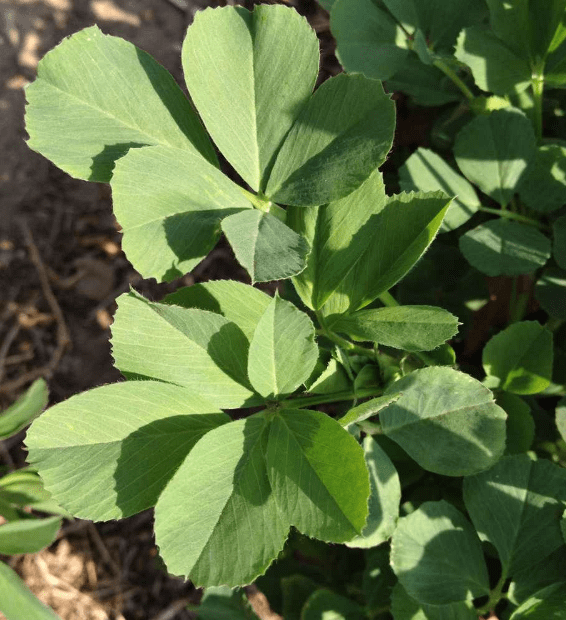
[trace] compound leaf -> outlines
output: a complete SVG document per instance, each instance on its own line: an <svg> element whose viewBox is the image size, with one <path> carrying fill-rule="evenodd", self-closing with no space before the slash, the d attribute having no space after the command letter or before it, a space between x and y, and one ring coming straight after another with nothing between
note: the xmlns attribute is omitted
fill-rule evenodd
<svg viewBox="0 0 566 620"><path fill-rule="evenodd" d="M464 479L464 500L471 519L481 538L492 543L496 548L506 574L511 576L549 558L555 551L564 545L560 524L566 498L566 472L548 460L533 461L526 455L505 456L490 470Z"/></svg>
<svg viewBox="0 0 566 620"><path fill-rule="evenodd" d="M210 430L228 421L228 417L189 389L156 381L133 381L102 386L75 396L52 407L33 424L27 435L28 461L36 466L48 490L59 503L75 516L98 521L127 517L154 505L162 490L198 439Z"/></svg>
<svg viewBox="0 0 566 620"><path fill-rule="evenodd" d="M153 277L159 280L172 280L191 270L212 250L220 235L220 220L228 215L242 211L251 211L252 207L240 190L229 178L201 157L191 152L163 146L156 146L140 149L132 149L118 161L111 183L113 196L114 212L123 230L123 249L133 266L144 278Z"/></svg>
<svg viewBox="0 0 566 620"><path fill-rule="evenodd" d="M505 275L509 276L530 273L545 265L551 254L550 242L544 234L532 226L516 222L509 221L502 218L491 220L471 230L460 238L459 245L461 251L468 262L474 267L486 275L493 276Z"/></svg>
<svg viewBox="0 0 566 620"><path fill-rule="evenodd" d="M252 283L284 279L298 274L305 268L307 257L310 249L305 239L283 223L280 219L269 213L255 209L238 213L228 217L222 221L222 229L233 249L237 259L250 275Z"/></svg>
<svg viewBox="0 0 566 620"><path fill-rule="evenodd" d="M300 206L316 206L342 198L358 188L384 161L391 147L395 123L395 104L384 91L381 82L356 74L340 74L323 83L300 113L285 140L278 154L266 188L267 197L279 203Z"/></svg>
<svg viewBox="0 0 566 620"><path fill-rule="evenodd" d="M347 543L348 547L363 548L369 548L377 546L389 539L394 531L399 514L399 508L401 497L401 487L399 477L395 467L385 452L371 436L366 436L363 441L363 446L366 463L370 476L370 484L369 513L367 522L361 534Z"/></svg>
<svg viewBox="0 0 566 620"><path fill-rule="evenodd" d="M435 605L444 605L465 601L471 592L472 597L479 597L489 593L489 581L481 544L472 526L454 506L443 500L436 502L425 502L415 511L409 515L400 519L393 535L391 547L391 563L400 583L410 596L420 603Z"/></svg>
<svg viewBox="0 0 566 620"><path fill-rule="evenodd" d="M35 597L16 573L5 562L0 562L0 611L6 616L7 620L20 620L24 617L28 620L62 620L51 609L47 607Z"/></svg>
<svg viewBox="0 0 566 620"><path fill-rule="evenodd" d="M317 37L304 18L288 7L261 5L250 12L242 7L226 7L198 11L183 44L182 57L185 79L191 96L211 136L222 153L248 184L256 191L263 190L276 153L298 114L311 95L319 69L319 49Z"/></svg>
<svg viewBox="0 0 566 620"><path fill-rule="evenodd" d="M272 299L258 323L249 349L248 370L249 379L257 392L266 398L272 398L294 392L311 374L318 358L318 348L314 340L315 330L310 318L289 302L277 296Z"/></svg>
<svg viewBox="0 0 566 620"><path fill-rule="evenodd" d="M566 202L566 148L558 144L545 144L538 147L535 157L521 179L518 189L521 198L529 208L540 213L548 213L562 207Z"/></svg>
<svg viewBox="0 0 566 620"><path fill-rule="evenodd" d="M261 290L234 280L214 280L181 288L164 298L163 302L188 308L197 308L220 314L230 321L235 323L242 331L250 342L252 340L258 322L271 302L272 298Z"/></svg>
<svg viewBox="0 0 566 620"><path fill-rule="evenodd" d="M47 404L48 398L48 391L46 382L42 379L37 379L17 401L0 414L0 441L14 435L24 428L35 418L40 414Z"/></svg>
<svg viewBox="0 0 566 620"><path fill-rule="evenodd" d="M246 365L249 342L238 326L218 314L198 309L188 309L165 304L153 303L134 293L128 293L118 297L118 307L112 328L112 345L115 364L126 376L139 376L177 384L191 389L219 408L236 408L251 403L252 391L247 378Z"/></svg>
<svg viewBox="0 0 566 620"><path fill-rule="evenodd" d="M499 388L517 394L533 394L543 391L550 383L552 375L553 353L552 333L536 321L526 321L513 324L491 338L484 348L482 356L482 364L488 377L486 384L493 388Z"/></svg>
<svg viewBox="0 0 566 620"><path fill-rule="evenodd" d="M170 74L149 55L128 42L116 37L104 35L95 25L75 34L50 51L39 63L37 80L26 89L28 104L26 116L26 129L30 137L28 145L74 177L87 180L105 182L110 180L115 162L132 148L148 145L164 145L187 150L194 154L199 154L216 166L217 161L212 145L191 105Z"/></svg>
<svg viewBox="0 0 566 620"><path fill-rule="evenodd" d="M389 386L384 394L401 392L400 398L381 412L380 416L383 432L397 443L423 468L442 475L455 476L470 475L489 468L502 456L505 447L506 413L495 404L492 393L478 381L463 373L447 367L432 367L414 371Z"/></svg>
<svg viewBox="0 0 566 620"><path fill-rule="evenodd" d="M334 324L333 329L339 332L343 332L356 341L371 341L407 351L428 351L436 348L454 336L458 330L458 318L442 308L427 306L399 306L357 311L353 314L342 317Z"/></svg>
<svg viewBox="0 0 566 620"><path fill-rule="evenodd" d="M516 190L519 180L536 153L536 140L532 124L522 112L511 108L492 111L490 114L477 116L460 131L456 138L454 149L454 154L459 167L468 180L475 184L485 193L504 206L508 204Z"/></svg>
<svg viewBox="0 0 566 620"><path fill-rule="evenodd" d="M426 191L442 191L447 195L454 198L444 218L439 232L447 232L460 226L470 219L480 206L480 202L472 185L435 153L426 148L418 148L405 162L399 170L400 180L400 186L403 191L411 191L415 190Z"/></svg>

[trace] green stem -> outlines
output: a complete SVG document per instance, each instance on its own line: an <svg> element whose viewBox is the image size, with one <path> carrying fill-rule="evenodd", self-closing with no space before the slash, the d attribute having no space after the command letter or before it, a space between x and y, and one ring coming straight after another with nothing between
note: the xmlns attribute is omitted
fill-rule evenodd
<svg viewBox="0 0 566 620"><path fill-rule="evenodd" d="M533 74L531 85L532 86L534 102L535 122L535 132L539 141L542 139L543 131L543 103L544 81L544 71L540 69Z"/></svg>
<svg viewBox="0 0 566 620"><path fill-rule="evenodd" d="M299 408L337 402L350 401L363 398L379 396L383 393L383 388L373 387L371 388L363 388L356 391L356 393L350 390L343 391L322 395L307 396L284 400L282 403L286 408Z"/></svg>
<svg viewBox="0 0 566 620"><path fill-rule="evenodd" d="M439 59L436 59L433 64L439 69L448 77L452 80L452 81L461 91L469 101L473 101L476 98L472 92L459 76L452 70L452 68L443 61Z"/></svg>
<svg viewBox="0 0 566 620"><path fill-rule="evenodd" d="M392 307L396 307L400 305L391 294L387 291L378 296L380 300L385 306Z"/></svg>
<svg viewBox="0 0 566 620"><path fill-rule="evenodd" d="M376 359L375 352L371 349L354 344L331 331L326 329L321 329L316 331L317 335L321 335L332 341L344 350L366 356L372 359Z"/></svg>
<svg viewBox="0 0 566 620"><path fill-rule="evenodd" d="M507 210L497 209L481 206L478 209L479 211L501 216L505 218L515 220L538 228L541 230L547 230L547 227L543 224L533 219L515 212Z"/></svg>
<svg viewBox="0 0 566 620"><path fill-rule="evenodd" d="M549 318L545 325L546 328L552 332L553 332L560 328L560 326L564 323L564 319L559 319L555 317L550 317L552 318Z"/></svg>
<svg viewBox="0 0 566 620"><path fill-rule="evenodd" d="M485 605L481 608L476 610L478 615L484 615L492 611L500 600L506 597L502 592L504 586L507 578L507 574L504 570L499 580L494 589L490 591L489 599Z"/></svg>
<svg viewBox="0 0 566 620"><path fill-rule="evenodd" d="M266 213L270 213L285 223L286 220L286 211L278 205L262 195L252 193L239 186L240 190L253 206L257 209Z"/></svg>

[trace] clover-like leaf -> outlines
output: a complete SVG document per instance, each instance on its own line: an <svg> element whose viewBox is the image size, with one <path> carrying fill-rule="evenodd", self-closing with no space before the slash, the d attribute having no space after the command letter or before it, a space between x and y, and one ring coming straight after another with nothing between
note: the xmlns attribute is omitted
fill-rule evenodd
<svg viewBox="0 0 566 620"><path fill-rule="evenodd" d="M540 213L547 213L555 210L566 204L566 147L559 144L544 144L538 147L535 157L521 179L518 189L521 198L529 208Z"/></svg>
<svg viewBox="0 0 566 620"><path fill-rule="evenodd" d="M24 428L35 418L40 414L47 404L48 398L48 391L46 382L42 379L37 379L17 401L0 414L0 441L14 435Z"/></svg>

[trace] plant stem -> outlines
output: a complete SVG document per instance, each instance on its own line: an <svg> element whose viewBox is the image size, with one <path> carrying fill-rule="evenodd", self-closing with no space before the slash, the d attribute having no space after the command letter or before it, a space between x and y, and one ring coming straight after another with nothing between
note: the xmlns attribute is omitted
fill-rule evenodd
<svg viewBox="0 0 566 620"><path fill-rule="evenodd" d="M370 397L380 396L383 392L383 388L372 387L370 388L362 388L354 392L350 390L343 391L322 395L306 396L282 401L282 405L289 408L302 408L306 406L311 406L329 403L341 402Z"/></svg>
<svg viewBox="0 0 566 620"><path fill-rule="evenodd" d="M498 582L494 588L490 593L489 598L486 604L482 608L476 609L477 615L483 615L488 613L492 611L500 600L506 596L501 592L504 586L507 578L507 574L504 570Z"/></svg>
<svg viewBox="0 0 566 620"><path fill-rule="evenodd" d="M387 291L378 296L380 300L385 306L392 307L396 307L400 305L391 294Z"/></svg>
<svg viewBox="0 0 566 620"><path fill-rule="evenodd" d="M489 213L503 217L509 219L515 220L538 228L541 230L547 230L547 227L543 224L533 219L515 212L508 210L497 209L486 207L480 206L478 209L479 211Z"/></svg>
<svg viewBox="0 0 566 620"><path fill-rule="evenodd" d="M450 66L440 59L436 59L433 64L439 69L448 77L452 80L452 81L461 91L470 102L476 98L473 93L458 75L454 72Z"/></svg>
<svg viewBox="0 0 566 620"><path fill-rule="evenodd" d="M535 122L535 132L539 141L542 139L543 131L543 103L544 81L544 74L542 68L539 68L539 70L533 74L531 85L532 86L534 102Z"/></svg>
<svg viewBox="0 0 566 620"><path fill-rule="evenodd" d="M345 350L351 352L375 359L375 352L371 349L354 344L331 331L326 329L321 329L316 331L317 334L327 337L329 339Z"/></svg>

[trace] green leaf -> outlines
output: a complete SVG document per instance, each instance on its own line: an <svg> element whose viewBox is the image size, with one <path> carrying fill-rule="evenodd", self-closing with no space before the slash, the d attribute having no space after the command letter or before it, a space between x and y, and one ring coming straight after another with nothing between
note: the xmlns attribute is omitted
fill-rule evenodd
<svg viewBox="0 0 566 620"><path fill-rule="evenodd" d="M338 420L341 425L346 428L353 424L361 422L375 415L399 398L400 394L392 394L378 397L367 401L350 409L345 415Z"/></svg>
<svg viewBox="0 0 566 620"><path fill-rule="evenodd" d="M44 488L43 483L34 468L29 467L25 467L10 473L0 478L0 500L12 508L19 509L26 507L30 507L35 510L67 517L71 517L70 513L63 509L52 499L50 494ZM0 514L2 514L2 507L0 507Z"/></svg>
<svg viewBox="0 0 566 620"><path fill-rule="evenodd" d="M564 578L564 566L566 566L566 547L564 545L542 561L534 562L534 560L528 568L516 573L509 587L508 595L510 600L516 605L521 603L535 594L538 590L557 582L563 582Z"/></svg>
<svg viewBox="0 0 566 620"><path fill-rule="evenodd" d="M491 220L471 230L460 238L459 247L468 262L474 267L486 275L493 276L505 275L510 276L531 273L544 265L550 257L551 251L550 242L546 236L534 227L500 218Z"/></svg>
<svg viewBox="0 0 566 620"><path fill-rule="evenodd" d="M235 323L242 331L250 342L258 323L272 299L269 295L258 289L234 280L216 280L181 288L163 299L163 303L171 304L189 308L198 308L222 315L229 321Z"/></svg>
<svg viewBox="0 0 566 620"><path fill-rule="evenodd" d="M360 535L345 544L350 547L361 548L374 547L389 539L394 531L399 514L399 508L401 497L401 488L398 474L393 464L387 455L375 440L370 436L366 436L363 441L363 446L367 468L370 474L370 485L371 489L369 501L369 513L367 523Z"/></svg>
<svg viewBox="0 0 566 620"><path fill-rule="evenodd" d="M381 412L380 416L383 432L401 446L423 468L442 475L455 476L470 475L490 467L502 456L505 446L505 412L495 404L492 393L478 381L463 373L447 367L432 367L414 371L389 386L385 393L401 392L401 397Z"/></svg>
<svg viewBox="0 0 566 620"><path fill-rule="evenodd" d="M155 381L133 381L103 386L75 396L52 407L33 424L27 435L28 461L38 468L47 490L74 516L98 521L127 517L154 505L163 489L198 439L210 430L228 421L228 417L188 389Z"/></svg>
<svg viewBox="0 0 566 620"><path fill-rule="evenodd" d="M443 500L436 502L425 502L413 513L400 519L392 538L391 559L392 566L401 584L410 596L420 603L427 603L433 605L443 605L465 601L470 593L474 598L488 594L489 590L488 576L480 541L471 525L455 507Z"/></svg>
<svg viewBox="0 0 566 620"><path fill-rule="evenodd" d="M480 89L502 96L523 90L531 84L532 71L529 62L523 57L518 55L494 34L492 30L482 26L473 26L462 31L458 39L455 54L456 58L470 67L475 81Z"/></svg>
<svg viewBox="0 0 566 620"><path fill-rule="evenodd" d="M439 228L450 201L447 197L439 192L402 194L390 197L384 209L369 218L363 226L352 238L351 242L354 246L358 245L356 262L344 263L351 266L349 270L343 270L331 285L326 286L318 295L320 301L327 299L323 312L327 316L337 315L347 312L353 312L371 303L374 299L397 283L416 263L432 242ZM335 261L351 256L350 252L336 252ZM320 238L318 243L323 243L325 238ZM332 319L326 323L332 325Z"/></svg>
<svg viewBox="0 0 566 620"><path fill-rule="evenodd" d="M555 210L566 204L566 148L558 144L544 144L538 147L535 157L522 177L518 189L521 198L529 208L540 213L547 213Z"/></svg>
<svg viewBox="0 0 566 620"><path fill-rule="evenodd" d="M556 408L556 425L561 436L566 443L566 397L563 397L559 402Z"/></svg>
<svg viewBox="0 0 566 620"><path fill-rule="evenodd" d="M456 229L470 219L480 206L480 202L473 187L465 178L460 175L439 156L428 149L418 148L405 162L399 170L400 186L403 191L435 191L440 190L449 196L454 198L445 216L439 232L445 232Z"/></svg>
<svg viewBox="0 0 566 620"><path fill-rule="evenodd" d="M309 597L304 606L301 613L301 620L365 620L367 617L362 607L353 601L329 590L321 589L316 591Z"/></svg>
<svg viewBox="0 0 566 620"><path fill-rule="evenodd" d="M312 323L308 316L299 310L291 303L275 296L259 321L250 346L248 364L248 376L255 390L267 399L292 393L305 381L309 378L318 358L318 348L314 340L315 331Z"/></svg>
<svg viewBox="0 0 566 620"><path fill-rule="evenodd" d="M555 267L550 267L545 269L537 281L535 288L535 296L541 307L552 317L562 320L566 320L566 271Z"/></svg>
<svg viewBox="0 0 566 620"><path fill-rule="evenodd" d="M346 72L360 72L371 78L388 80L401 68L410 51L408 45L406 33L386 11L378 7L373 0L360 0L354 3L349 0L338 0L333 7L330 17L330 27L337 44L336 54L338 59Z"/></svg>
<svg viewBox="0 0 566 620"><path fill-rule="evenodd" d="M527 403L517 395L507 392L500 392L496 398L497 404L508 414L507 423L507 431L506 454L520 454L528 451L533 443L535 435L535 424L531 413L531 409Z"/></svg>
<svg viewBox="0 0 566 620"><path fill-rule="evenodd" d="M280 581L280 586L282 597L281 612L285 620L300 620L300 614L303 606L311 594L320 587L314 580L307 576L300 574L295 574L288 577L282 577Z"/></svg>
<svg viewBox="0 0 566 620"><path fill-rule="evenodd" d="M53 611L38 600L31 592L15 572L4 562L0 562L0 610L6 616L7 620L22 620L22 616L29 620L62 620Z"/></svg>
<svg viewBox="0 0 566 620"><path fill-rule="evenodd" d="M138 294L130 293L118 297L118 307L112 328L112 343L115 365L127 376L139 376L177 384L193 390L219 408L236 408L252 402L252 391L247 379L246 361L249 342L238 326L218 314L198 309L189 309L163 304L149 302Z"/></svg>
<svg viewBox="0 0 566 620"><path fill-rule="evenodd" d="M93 181L106 182L110 180L115 161L127 153L129 149L149 145L163 145L187 150L194 154L200 154L212 164L217 162L212 145L191 105L170 74L146 53L120 38L104 35L95 25L75 34L50 51L39 63L37 80L26 89L28 104L26 116L26 129L30 137L28 145L74 177Z"/></svg>
<svg viewBox="0 0 566 620"><path fill-rule="evenodd" d="M433 605L421 604L409 596L400 583L398 582L393 589L391 605L391 611L395 620L477 620L477 614L472 605L465 602L458 602L445 605Z"/></svg>
<svg viewBox="0 0 566 620"><path fill-rule="evenodd" d="M536 321L525 321L513 324L491 338L484 348L482 356L482 363L485 371L488 376L489 387L505 390L517 394L533 394L543 391L550 383L552 375L553 353L552 333Z"/></svg>
<svg viewBox="0 0 566 620"><path fill-rule="evenodd" d="M48 398L48 391L46 382L42 379L37 379L17 401L0 414L0 440L8 438L16 434L28 425L34 419L40 414L47 404Z"/></svg>
<svg viewBox="0 0 566 620"><path fill-rule="evenodd" d="M566 499L566 471L547 460L532 461L526 454L503 457L492 469L464 479L464 502L476 529L482 538L492 543L496 548L506 574L512 577L521 570L526 570L550 557L552 553L564 545L560 525Z"/></svg>
<svg viewBox="0 0 566 620"><path fill-rule="evenodd" d="M550 620L566 620L566 610L563 603L566 599L566 582L561 582L546 587L535 594L519 606L513 613L510 620Z"/></svg>
<svg viewBox="0 0 566 620"><path fill-rule="evenodd" d="M427 306L399 306L365 310L359 311L351 315L343 317L333 326L334 331L343 332L356 341L371 341L384 345L408 351L428 351L436 348L455 335L458 330L458 318L442 308Z"/></svg>
<svg viewBox="0 0 566 620"><path fill-rule="evenodd" d="M226 586L215 587L207 588L201 601L198 608L198 620L257 620L257 615L252 611L242 590L234 590Z"/></svg>
<svg viewBox="0 0 566 620"><path fill-rule="evenodd" d="M327 366L317 379L309 386L307 391L311 394L330 394L351 389L351 383L342 365L338 363L335 359L331 359Z"/></svg>
<svg viewBox="0 0 566 620"><path fill-rule="evenodd" d="M381 82L356 74L341 74L324 82L301 111L278 153L266 190L267 197L279 203L301 206L316 206L342 198L354 191L384 162L392 144L395 122L395 106L389 95L384 92Z"/></svg>
<svg viewBox="0 0 566 620"><path fill-rule="evenodd" d="M536 153L536 140L532 124L522 112L512 107L491 112L490 114L477 116L460 131L456 138L454 149L454 154L459 167L468 180L475 184L485 193L504 206L508 204L516 191L519 180Z"/></svg>
<svg viewBox="0 0 566 620"><path fill-rule="evenodd" d="M566 270L566 215L563 215L556 220L553 225L553 255L556 262L561 268Z"/></svg>
<svg viewBox="0 0 566 620"><path fill-rule="evenodd" d="M37 518L28 518L10 522L0 525L0 553L4 555L10 555L28 553L35 553L45 548L53 542L61 525L61 517L50 517L45 519Z"/></svg>
<svg viewBox="0 0 566 620"><path fill-rule="evenodd" d="M222 229L233 249L237 259L250 275L252 283L284 279L299 274L306 266L306 259L310 249L304 238L292 230L274 215L255 209L248 211L243 211L230 216L222 221Z"/></svg>
<svg viewBox="0 0 566 620"><path fill-rule="evenodd" d="M265 456L269 479L279 511L303 534L327 541L346 542L362 532L368 515L368 499L370 487L363 451L355 439L334 420L321 412L306 410L281 410L273 419L270 426L268 447Z"/></svg>
<svg viewBox="0 0 566 620"><path fill-rule="evenodd" d="M391 592L397 580L390 565L389 558L390 552L389 545L384 544L366 551L366 563L364 572L362 585L367 607L370 613L388 607L390 603Z"/></svg>
<svg viewBox="0 0 566 620"><path fill-rule="evenodd" d="M220 220L230 214L251 210L251 205L237 186L220 171L201 157L191 152L165 146L156 146L131 150L117 162L115 171L111 182L115 214L123 230L123 249L131 263L144 278L153 277L159 280L172 280L193 269L215 245L220 235Z"/></svg>
<svg viewBox="0 0 566 620"><path fill-rule="evenodd" d="M515 0L509 4L498 0L486 0L490 10L490 23L495 34L504 41L519 54L529 59L533 64L545 57L553 41L557 29L562 21L566 5L566 0Z"/></svg>
<svg viewBox="0 0 566 620"><path fill-rule="evenodd" d="M242 7L227 7L198 11L183 44L182 57L185 79L191 96L211 136L222 153L247 183L256 191L263 190L276 153L298 114L310 97L317 77L319 65L319 47L317 37L304 18L290 7L262 5L250 12Z"/></svg>
<svg viewBox="0 0 566 620"><path fill-rule="evenodd" d="M282 548L291 525L307 535L336 542L344 542L362 530L366 519L369 484L362 451L355 439L336 422L322 413L303 410L281 410L258 414L217 428L207 433L190 452L160 497L155 510L155 533L160 552L172 574L189 576L198 585L239 585L251 582L267 568ZM343 463L338 476L335 465L337 457ZM233 561L225 562L228 550Z"/></svg>

